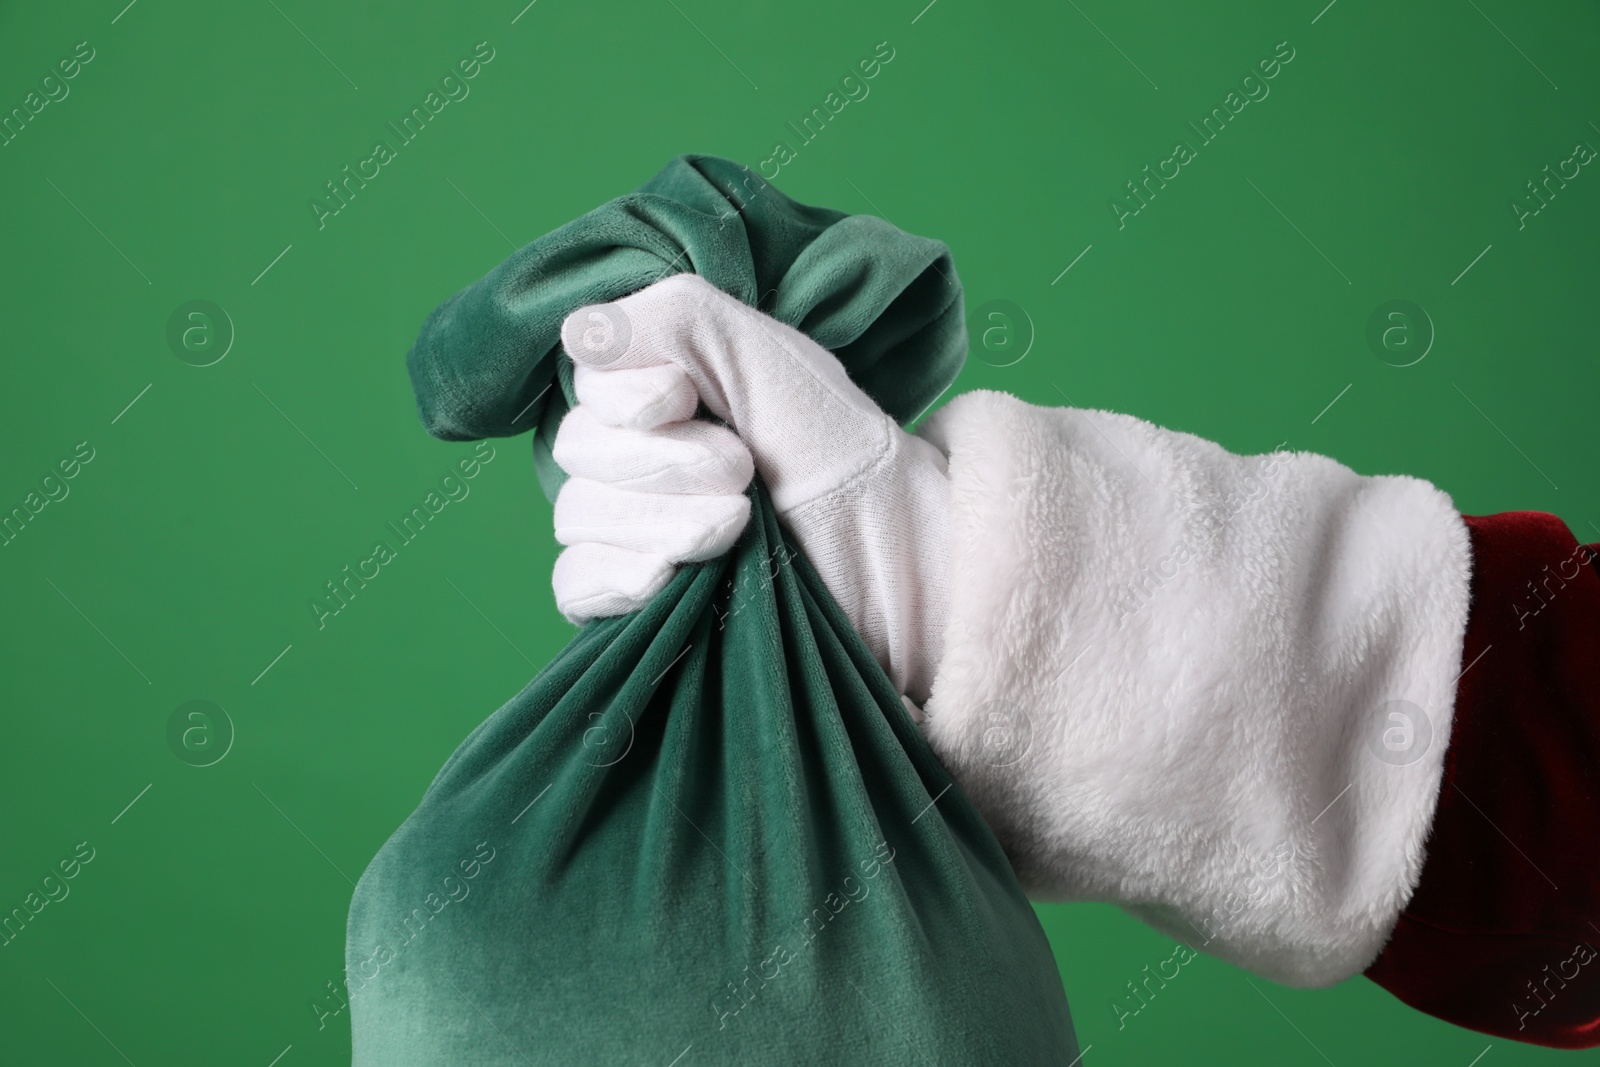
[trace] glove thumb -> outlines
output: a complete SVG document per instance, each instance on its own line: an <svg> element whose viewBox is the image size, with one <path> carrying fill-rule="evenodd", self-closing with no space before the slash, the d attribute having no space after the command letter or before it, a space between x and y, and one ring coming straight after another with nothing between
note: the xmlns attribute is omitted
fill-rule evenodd
<svg viewBox="0 0 1600 1067"><path fill-rule="evenodd" d="M832 492L885 456L902 430L850 378L836 357L802 333L741 302L695 274L672 276L615 302L581 308L567 317L562 327L562 345L577 365L599 371L634 369L674 362L684 371L707 407L745 441L780 514Z"/></svg>

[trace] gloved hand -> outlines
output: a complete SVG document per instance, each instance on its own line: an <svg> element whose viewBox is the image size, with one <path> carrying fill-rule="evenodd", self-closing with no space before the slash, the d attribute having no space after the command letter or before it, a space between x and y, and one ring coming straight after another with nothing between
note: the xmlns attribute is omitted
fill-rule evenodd
<svg viewBox="0 0 1600 1067"><path fill-rule="evenodd" d="M762 474L779 518L896 686L917 706L927 700L941 652L948 605L950 494L945 455L930 442L906 433L849 377L836 357L801 333L741 302L694 274L677 274L611 304L583 307L564 320L562 346L574 361L577 404L560 425L552 454L569 476L555 504L556 537L564 546L552 578L558 605L571 621L636 610L667 582L680 562L715 557L730 548L748 520L749 462ZM697 397L733 431L693 417Z"/></svg>

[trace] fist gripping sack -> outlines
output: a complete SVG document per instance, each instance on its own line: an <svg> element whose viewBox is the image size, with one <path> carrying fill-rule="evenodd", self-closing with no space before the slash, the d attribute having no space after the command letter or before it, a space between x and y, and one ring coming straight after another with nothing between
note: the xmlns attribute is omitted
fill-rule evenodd
<svg viewBox="0 0 1600 1067"><path fill-rule="evenodd" d="M347 968L355 1065L800 1064L1069 1065L1079 1055L1061 983L1048 943L995 837L932 753L887 677L810 565L785 537L759 475L751 483L752 516L738 543L722 558L685 565L642 611L590 621L540 674L465 739L360 878L348 923ZM643 187L532 243L431 314L408 360L423 419L437 437L467 439L533 430L541 485L552 500L562 478L548 451L561 416L574 402L570 363L558 346L561 321L578 306L614 300L676 270L692 270L835 350L853 379L904 424L949 386L966 351L959 290L946 248L877 220L798 205L735 163L682 156Z"/></svg>

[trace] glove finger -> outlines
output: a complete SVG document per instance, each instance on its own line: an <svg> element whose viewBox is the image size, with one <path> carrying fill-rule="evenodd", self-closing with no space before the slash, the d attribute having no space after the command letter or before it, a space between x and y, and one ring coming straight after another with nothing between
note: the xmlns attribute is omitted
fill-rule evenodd
<svg viewBox="0 0 1600 1067"><path fill-rule="evenodd" d="M691 381L681 367L671 363L629 369L603 370L579 363L574 366L574 385L579 403L588 409L604 425L644 430L693 418L699 398Z"/></svg>
<svg viewBox="0 0 1600 1067"><path fill-rule="evenodd" d="M676 563L712 559L725 553L738 539L750 517L750 500L744 495L693 495L640 492L622 489L586 478L572 477L562 484L554 508L555 537L564 546L596 541L659 556Z"/></svg>
<svg viewBox="0 0 1600 1067"><path fill-rule="evenodd" d="M552 585L558 609L569 622L579 626L591 619L631 613L641 608L671 580L677 569L663 557L597 542L585 542L566 548L558 555L552 574Z"/></svg>
<svg viewBox="0 0 1600 1067"><path fill-rule="evenodd" d="M555 461L567 474L634 491L696 495L725 495L742 493L751 480L755 466L748 447L729 429L702 419L678 422L647 431L604 425L582 402L562 419L551 451Z"/></svg>

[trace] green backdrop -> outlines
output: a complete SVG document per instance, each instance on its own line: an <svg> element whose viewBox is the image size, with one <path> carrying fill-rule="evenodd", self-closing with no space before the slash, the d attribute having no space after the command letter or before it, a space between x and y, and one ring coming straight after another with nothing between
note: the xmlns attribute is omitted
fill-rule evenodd
<svg viewBox="0 0 1600 1067"><path fill-rule="evenodd" d="M1365 473L1405 472L1435 480L1468 512L1547 509L1600 540L1593 455L1600 178L1582 157L1600 143L1600 10L1576 0L1529 7L1498 1L1171 4L910 2L761 7L718 0L420 4L108 2L0 6L3 377L0 426L0 647L4 647L0 914L25 909L0 951L0 1062L307 1065L349 1062L348 1016L326 992L340 971L350 885L459 741L570 639L548 589L556 546L524 438L475 449L429 440L418 422L402 358L427 311L527 241L641 182L678 152L714 152L758 167L797 200L872 214L950 243L968 293L975 354L955 388L1002 388L1033 402L1124 410L1252 453L1280 445L1329 453ZM1040 908L1057 952L1088 1063L1502 1064L1600 1060L1496 1042L1413 1013L1361 978L1327 991L1290 991L1203 957L1119 1028L1113 1005L1172 945L1108 906ZM434 489L445 503L419 535L321 627L309 605ZM462 457L487 455L463 497L439 489ZM843 82L862 59L887 55L870 81Z"/></svg>

